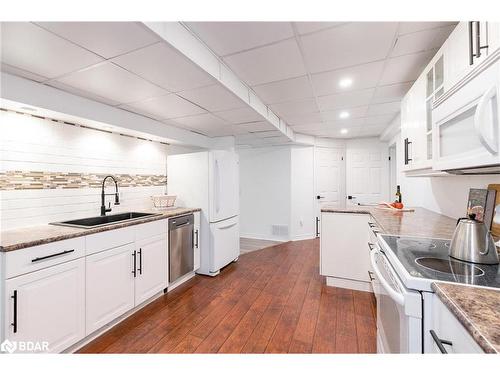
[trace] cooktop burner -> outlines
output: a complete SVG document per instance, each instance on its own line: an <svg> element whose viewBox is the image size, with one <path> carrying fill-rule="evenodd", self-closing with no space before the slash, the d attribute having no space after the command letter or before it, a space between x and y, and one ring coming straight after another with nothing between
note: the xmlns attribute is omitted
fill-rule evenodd
<svg viewBox="0 0 500 375"><path fill-rule="evenodd" d="M380 235L409 274L414 277L441 281L456 282L467 284L500 288L500 269L499 265L488 265L476 264L460 261L452 258L448 256L450 240L423 238L394 236L388 235ZM385 250L383 246L382 251Z"/></svg>

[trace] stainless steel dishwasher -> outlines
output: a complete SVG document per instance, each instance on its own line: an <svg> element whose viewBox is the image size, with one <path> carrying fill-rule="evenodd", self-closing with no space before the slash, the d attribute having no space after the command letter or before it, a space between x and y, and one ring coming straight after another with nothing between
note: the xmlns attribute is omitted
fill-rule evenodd
<svg viewBox="0 0 500 375"><path fill-rule="evenodd" d="M192 271L194 267L193 229L194 221L194 214L174 218L169 220L169 282L172 283L184 275Z"/></svg>

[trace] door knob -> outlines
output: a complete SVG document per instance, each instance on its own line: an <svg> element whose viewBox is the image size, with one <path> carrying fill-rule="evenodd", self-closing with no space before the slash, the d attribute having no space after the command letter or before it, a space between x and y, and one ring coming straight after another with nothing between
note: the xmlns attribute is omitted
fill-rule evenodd
<svg viewBox="0 0 500 375"><path fill-rule="evenodd" d="M323 196L318 195L317 194L316 199L320 200L318 199L326 198Z"/></svg>
<svg viewBox="0 0 500 375"><path fill-rule="evenodd" d="M352 199L356 199L356 197L354 196L349 195L348 194L347 199L352 200Z"/></svg>

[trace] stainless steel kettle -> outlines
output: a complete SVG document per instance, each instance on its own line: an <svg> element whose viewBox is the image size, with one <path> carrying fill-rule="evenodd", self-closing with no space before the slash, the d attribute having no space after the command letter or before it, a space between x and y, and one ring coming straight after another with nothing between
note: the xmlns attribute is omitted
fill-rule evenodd
<svg viewBox="0 0 500 375"><path fill-rule="evenodd" d="M475 220L475 214L468 218L462 218L458 219L457 223L451 242L449 250L449 255L454 258L469 262L483 264L499 264L499 259L495 244L491 233L487 228L484 223Z"/></svg>

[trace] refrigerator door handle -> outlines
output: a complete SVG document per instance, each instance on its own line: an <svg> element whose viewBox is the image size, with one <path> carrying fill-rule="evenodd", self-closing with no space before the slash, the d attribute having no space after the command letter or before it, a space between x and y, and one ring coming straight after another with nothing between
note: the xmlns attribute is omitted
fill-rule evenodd
<svg viewBox="0 0 500 375"><path fill-rule="evenodd" d="M217 159L215 159L215 204L216 212L218 213L220 209L220 176L219 163Z"/></svg>

